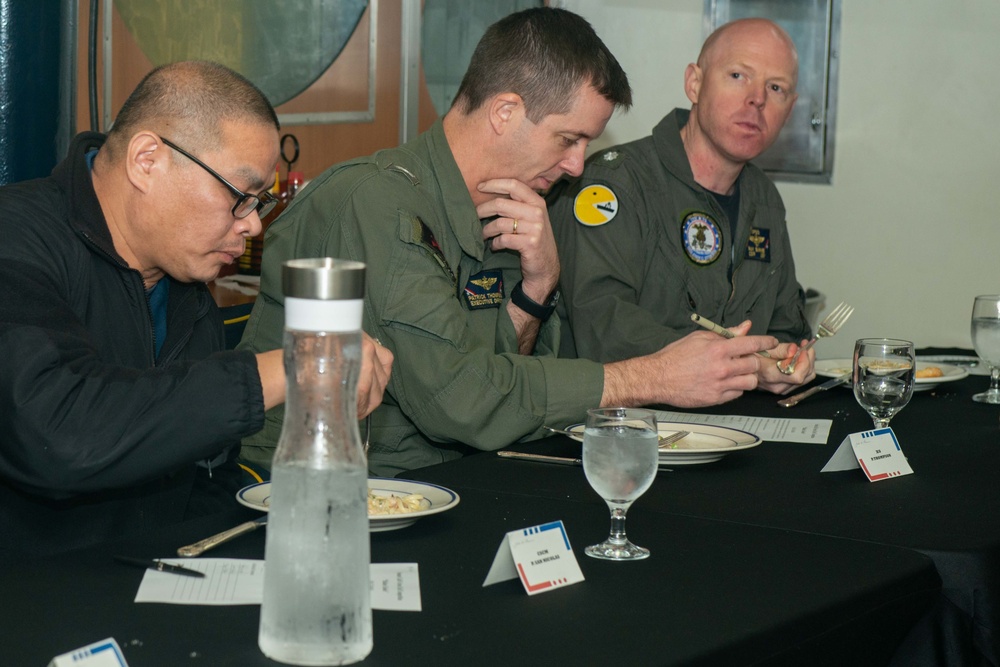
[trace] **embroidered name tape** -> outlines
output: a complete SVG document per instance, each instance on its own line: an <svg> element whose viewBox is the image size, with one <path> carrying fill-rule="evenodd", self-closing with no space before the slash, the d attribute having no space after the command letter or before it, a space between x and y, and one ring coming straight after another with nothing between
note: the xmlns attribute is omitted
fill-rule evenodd
<svg viewBox="0 0 1000 667"><path fill-rule="evenodd" d="M761 228L751 228L746 249L745 259L765 262L769 263L771 258L770 251L770 244L769 229Z"/></svg>
<svg viewBox="0 0 1000 667"><path fill-rule="evenodd" d="M480 271L470 277L464 289L464 295L470 310L489 308L498 308L503 301L505 296L502 271L498 269Z"/></svg>

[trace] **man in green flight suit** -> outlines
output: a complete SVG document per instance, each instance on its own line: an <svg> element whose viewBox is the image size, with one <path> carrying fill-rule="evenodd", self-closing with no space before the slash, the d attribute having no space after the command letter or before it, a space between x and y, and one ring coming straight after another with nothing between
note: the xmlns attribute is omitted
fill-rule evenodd
<svg viewBox="0 0 1000 667"><path fill-rule="evenodd" d="M685 91L692 103L691 111L676 109L660 121L650 136L597 153L589 159L581 179L556 186L549 195L550 213L563 269L560 283L566 317L559 355L608 362L650 353L698 328L689 317L695 312L725 327L751 320L751 333L768 333L783 341L798 341L810 336L802 291L797 281L781 196L761 170L749 163L776 140L796 101L797 55L793 42L779 26L765 19L742 19L719 28L706 40L698 60L685 71ZM780 374L774 362L762 364L758 387L782 394L814 378L812 350L800 357L793 375Z"/></svg>
<svg viewBox="0 0 1000 667"><path fill-rule="evenodd" d="M269 229L264 251L261 290L241 345L250 349L271 349L280 343L284 321L279 266L290 258L330 256L367 262L364 329L392 350L396 360L382 405L373 413L369 467L374 474L387 475L448 460L476 450L496 450L519 440L543 437L543 424L566 424L582 420L588 407L664 403L680 406L704 406L729 400L755 387L761 358L753 353L778 344L771 336L740 336L732 341L702 330L647 356L605 365L584 359L557 359L560 319L552 317L560 266L545 203L540 194L565 174L581 174L587 144L601 133L616 107L629 107L632 94L624 71L584 19L563 9L541 8L514 13L490 27L477 47L451 110L432 128L404 146L336 165L317 178ZM267 465L278 440L281 410L268 412L264 431L243 441L243 457Z"/></svg>

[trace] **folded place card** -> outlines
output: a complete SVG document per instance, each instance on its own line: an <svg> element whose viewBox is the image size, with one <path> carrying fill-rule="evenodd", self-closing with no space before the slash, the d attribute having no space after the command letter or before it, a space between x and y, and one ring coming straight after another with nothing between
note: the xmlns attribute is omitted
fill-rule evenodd
<svg viewBox="0 0 1000 667"><path fill-rule="evenodd" d="M820 472L828 472L855 469L860 467L871 482L897 477L914 473L903 453L891 427L849 434Z"/></svg>
<svg viewBox="0 0 1000 667"><path fill-rule="evenodd" d="M62 655L53 658L48 667L128 667L127 663L116 640L111 637Z"/></svg>
<svg viewBox="0 0 1000 667"><path fill-rule="evenodd" d="M372 609L391 611L422 611L422 607L418 563L370 563L371 603Z"/></svg>
<svg viewBox="0 0 1000 667"><path fill-rule="evenodd" d="M527 593L532 595L583 581L584 577L570 545L562 520L525 529L508 532L504 538L483 584L485 586L519 577Z"/></svg>

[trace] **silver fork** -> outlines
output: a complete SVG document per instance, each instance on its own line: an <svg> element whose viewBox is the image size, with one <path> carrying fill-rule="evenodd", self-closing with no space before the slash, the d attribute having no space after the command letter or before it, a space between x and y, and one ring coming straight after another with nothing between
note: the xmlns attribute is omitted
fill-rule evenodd
<svg viewBox="0 0 1000 667"><path fill-rule="evenodd" d="M673 448L672 446L691 433L687 431L679 431L667 436L660 436L658 442L658 448L662 449L665 448Z"/></svg>
<svg viewBox="0 0 1000 667"><path fill-rule="evenodd" d="M842 301L820 322L816 335L797 351L790 362L786 367L782 367L781 361L776 362L780 372L789 375L794 373L795 367L801 353L812 347L818 339L834 336L853 313L854 308Z"/></svg>

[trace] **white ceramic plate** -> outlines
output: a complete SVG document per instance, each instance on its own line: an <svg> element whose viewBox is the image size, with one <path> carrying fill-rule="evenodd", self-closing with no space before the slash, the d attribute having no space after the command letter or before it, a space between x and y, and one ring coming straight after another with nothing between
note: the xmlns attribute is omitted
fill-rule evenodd
<svg viewBox="0 0 1000 667"><path fill-rule="evenodd" d="M956 381L967 377L968 373L967 369L935 361L930 361L918 356L917 363L917 371L932 366L936 366L942 371L943 375L939 377L923 378L916 378L914 385L914 392L927 391L944 382ZM834 378L852 372L852 359L828 359L826 360L816 360L815 365L816 374L823 377ZM841 386L850 388L852 383L848 382Z"/></svg>
<svg viewBox="0 0 1000 667"><path fill-rule="evenodd" d="M978 375L989 376L990 372L989 365L981 361L977 356L961 355L918 355L918 360L930 362L940 362L967 369L969 375Z"/></svg>
<svg viewBox="0 0 1000 667"><path fill-rule="evenodd" d="M698 423L672 422L657 422L659 436L668 436L679 431L689 431L689 435L668 448L659 450L659 464L664 467L707 463L719 460L727 454L755 447L761 443L761 439L751 433L730 428ZM582 442L583 438L584 424L576 424L565 429L573 433L570 437Z"/></svg>
<svg viewBox="0 0 1000 667"><path fill-rule="evenodd" d="M408 526L421 518L451 509L459 504L460 499L457 493L447 488L423 482L386 478L368 478L368 489L378 495L388 496L392 495L403 496L420 493L424 498L421 509L416 511L404 514L369 516L370 531L375 532L394 530ZM253 509L264 511L269 511L270 481L247 486L238 492L236 498L242 504Z"/></svg>

